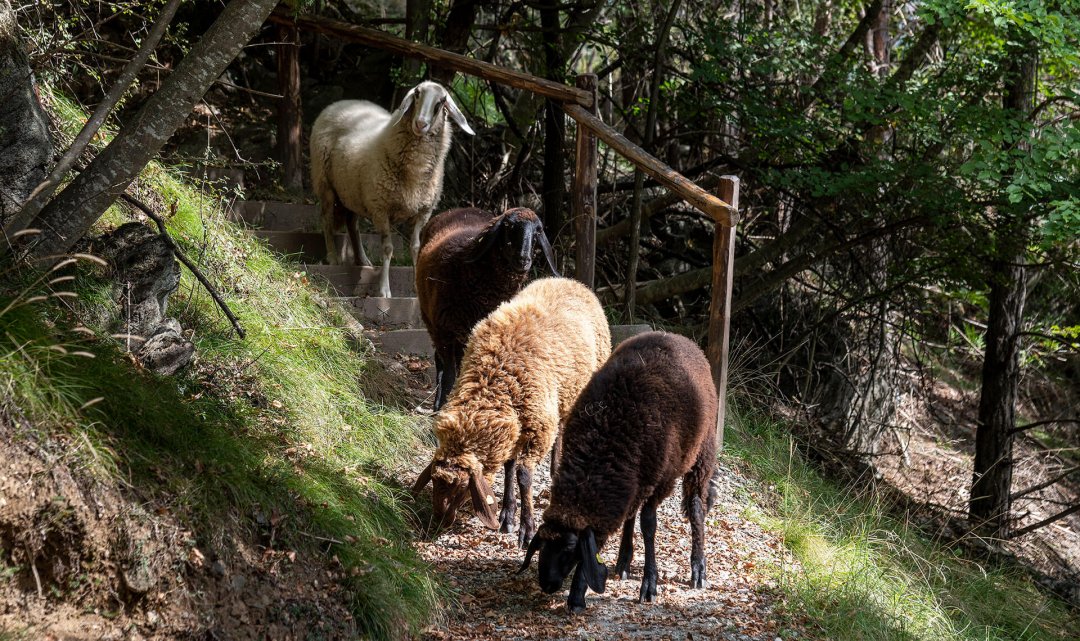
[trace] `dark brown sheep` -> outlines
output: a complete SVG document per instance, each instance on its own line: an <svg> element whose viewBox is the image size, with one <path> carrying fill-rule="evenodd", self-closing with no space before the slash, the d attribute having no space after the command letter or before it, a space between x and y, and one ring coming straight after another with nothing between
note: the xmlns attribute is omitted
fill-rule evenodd
<svg viewBox="0 0 1080 641"><path fill-rule="evenodd" d="M536 250L541 249L552 272L557 275L551 250L539 218L532 210L525 208L510 209L500 215L475 208L459 208L440 213L431 219L421 232L421 248L416 265L416 288L422 317L435 349L436 381L435 410L444 404L457 376L470 332L475 325L503 302L513 297L521 288L528 275Z"/></svg>
<svg viewBox="0 0 1080 641"><path fill-rule="evenodd" d="M657 573L654 543L657 507L671 492L679 478L683 480L683 510L692 526L691 588L705 587L704 518L713 500L711 479L715 471L717 396L706 357L693 341L673 333L647 332L623 342L587 384L571 411L562 434L562 454L558 471L552 483L551 500L521 569L526 569L534 552L539 549L539 583L547 594L559 590L568 574L574 571L567 605L572 613L585 609L586 586L602 594L608 571L596 556L610 535L623 528L615 572L626 579L633 552L634 517L639 510L646 557L640 594L642 603L655 600Z"/></svg>

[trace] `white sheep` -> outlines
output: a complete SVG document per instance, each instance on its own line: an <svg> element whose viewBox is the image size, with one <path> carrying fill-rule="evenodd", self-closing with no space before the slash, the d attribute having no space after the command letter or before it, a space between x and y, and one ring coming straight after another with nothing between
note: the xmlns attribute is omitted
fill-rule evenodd
<svg viewBox="0 0 1080 641"><path fill-rule="evenodd" d="M342 226L347 229L356 264L372 265L359 240L358 217L369 218L381 236L383 263L380 279L380 297L390 297L389 270L393 249L391 238L393 223L412 221L411 248L414 264L418 253L420 232L441 196L445 158L451 142L452 130L446 124L446 113L466 133L473 135L473 131L445 88L437 83L426 81L411 89L393 114L372 102L351 100L335 102L322 111L313 125L310 144L313 188L319 200L328 261L333 264L343 264L345 249L338 255L333 233Z"/></svg>

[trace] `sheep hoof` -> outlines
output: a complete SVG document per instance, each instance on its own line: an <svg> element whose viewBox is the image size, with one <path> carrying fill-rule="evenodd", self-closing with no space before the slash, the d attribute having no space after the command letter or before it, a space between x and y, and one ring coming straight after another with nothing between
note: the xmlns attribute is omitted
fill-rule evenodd
<svg viewBox="0 0 1080 641"><path fill-rule="evenodd" d="M500 527L499 531L502 533L512 533L518 530L513 514L508 514L504 513L500 518Z"/></svg>
<svg viewBox="0 0 1080 641"><path fill-rule="evenodd" d="M584 612L586 608L585 602L575 603L569 600L567 606L568 611L571 615L575 615L580 614Z"/></svg>
<svg viewBox="0 0 1080 641"><path fill-rule="evenodd" d="M640 603L651 603L655 601L657 595L656 578L646 578L642 583L640 594Z"/></svg>
<svg viewBox="0 0 1080 641"><path fill-rule="evenodd" d="M710 585L705 576L705 571L704 567L698 568L696 567L692 569L692 576L690 582L690 587L694 589L707 589Z"/></svg>
<svg viewBox="0 0 1080 641"><path fill-rule="evenodd" d="M519 531L518 536L518 542L521 549L527 549L535 532L535 530L531 532L526 528L522 527Z"/></svg>
<svg viewBox="0 0 1080 641"><path fill-rule="evenodd" d="M620 569L621 568L616 567L615 574L619 580L625 580L629 579L630 575L628 568L624 568Z"/></svg>

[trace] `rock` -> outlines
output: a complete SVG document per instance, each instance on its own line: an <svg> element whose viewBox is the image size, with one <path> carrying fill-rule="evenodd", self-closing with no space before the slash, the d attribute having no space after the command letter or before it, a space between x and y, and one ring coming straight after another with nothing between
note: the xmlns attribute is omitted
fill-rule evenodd
<svg viewBox="0 0 1080 641"><path fill-rule="evenodd" d="M195 349L193 343L183 337L179 322L166 316L168 297L178 287L180 280L180 267L168 242L152 229L140 223L127 223L94 242L93 250L112 266L114 282L114 298L120 306L120 315L114 324L118 332L130 336L124 344L146 368L161 375L171 375L191 362Z"/></svg>
<svg viewBox="0 0 1080 641"><path fill-rule="evenodd" d="M226 567L224 563L219 559L214 561L210 566L210 570L213 575L219 578L223 578L226 573Z"/></svg>
<svg viewBox="0 0 1080 641"><path fill-rule="evenodd" d="M195 352L195 347L193 343L185 338L178 332L165 326L154 334L136 351L135 355L146 368L160 375L171 375L191 362Z"/></svg>

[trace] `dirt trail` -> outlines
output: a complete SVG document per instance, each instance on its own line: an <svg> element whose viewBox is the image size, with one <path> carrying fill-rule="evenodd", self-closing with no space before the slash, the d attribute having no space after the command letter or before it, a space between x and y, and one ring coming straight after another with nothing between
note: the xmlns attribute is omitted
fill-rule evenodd
<svg viewBox="0 0 1080 641"><path fill-rule="evenodd" d="M453 528L434 541L417 542L419 553L457 589L462 606L451 611L448 622L425 630L425 639L710 639L729 641L773 641L777 639L808 638L804 631L795 628L782 616L782 600L774 581L765 574L765 568L794 563L779 540L743 516L751 484L726 465L721 465L718 480L719 499L707 519L708 590L688 589L690 528L679 512L680 487L662 505L658 513L657 552L659 571L659 597L654 604L637 603L644 555L639 528L635 536L635 554L629 580L609 579L605 595L588 592L586 613L570 617L566 610L567 589L550 596L540 592L536 580L536 561L525 574L515 574L525 555L515 544L516 536L489 531L473 516L463 513ZM547 506L549 481L546 462L538 471L534 489L539 489L538 514ZM600 552L609 568L613 566L618 544L617 536ZM417 460L416 472L431 459ZM492 487L503 487L498 478ZM429 492L419 500L430 501Z"/></svg>

